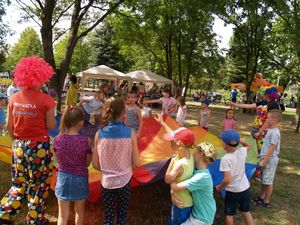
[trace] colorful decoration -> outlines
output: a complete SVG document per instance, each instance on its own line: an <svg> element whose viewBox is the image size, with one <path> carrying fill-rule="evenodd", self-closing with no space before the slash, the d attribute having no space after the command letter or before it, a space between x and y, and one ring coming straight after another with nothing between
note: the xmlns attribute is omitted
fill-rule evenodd
<svg viewBox="0 0 300 225"><path fill-rule="evenodd" d="M270 87L275 87L278 91L278 92L282 93L283 91L283 87L281 86L274 85L267 81L268 80L263 79L262 74L258 73L259 74L256 74L254 78L252 84L251 82L250 90L254 92L260 92L262 95L264 92L264 90ZM231 85L231 89L238 89L243 91L246 90L246 85L243 83L232 83Z"/></svg>
<svg viewBox="0 0 300 225"><path fill-rule="evenodd" d="M138 143L141 166L133 171L132 186L137 186L152 183L163 178L169 163L169 160L175 152L170 147L170 142L164 141L163 136L166 132L164 128L152 118L144 118L143 128ZM197 126L189 128L195 135L196 143L207 142L214 144L218 152L218 158L209 168L213 178L214 186L219 184L223 178L223 173L219 171L220 159L226 152L222 149L222 141L216 136ZM89 201L94 202L100 198L100 173L89 166L89 182L90 194ZM250 137L246 137L246 140L251 141L253 147L249 153L246 165L246 173L249 178L252 176L256 169L258 161L255 140ZM11 151L10 147L12 143L8 136L0 137L0 160L10 163L11 157ZM166 117L165 122L173 129L179 128L179 126L171 117ZM55 186L56 175L54 170L52 181L52 190ZM83 133L88 130L90 132L89 137L98 129L92 128L87 130L83 130Z"/></svg>

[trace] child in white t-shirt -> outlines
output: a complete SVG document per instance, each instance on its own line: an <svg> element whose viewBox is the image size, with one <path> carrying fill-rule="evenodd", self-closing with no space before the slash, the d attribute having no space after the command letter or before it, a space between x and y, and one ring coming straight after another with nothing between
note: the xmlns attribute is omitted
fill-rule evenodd
<svg viewBox="0 0 300 225"><path fill-rule="evenodd" d="M138 104L141 109L141 112L142 118L148 118L152 116L152 110L148 105L146 101L144 101L144 97L140 96L139 99Z"/></svg>
<svg viewBox="0 0 300 225"><path fill-rule="evenodd" d="M176 121L179 125L184 126L184 122L187 114L187 107L185 103L185 97L183 96L179 96L177 100L178 105L179 105L176 118Z"/></svg>
<svg viewBox="0 0 300 225"><path fill-rule="evenodd" d="M98 91L93 95L95 96L84 97L78 104L78 106L82 106L84 110L84 120L85 122L89 122L90 121L90 117L93 116L95 122L98 122L102 113L102 108L104 104L105 98L104 94L99 91Z"/></svg>
<svg viewBox="0 0 300 225"><path fill-rule="evenodd" d="M220 136L223 142L224 149L227 153L222 157L220 165L220 171L224 172L224 178L220 185L216 185L216 191L220 192L224 187L226 191L225 200L225 213L226 217L225 220L227 225L233 224L233 216L236 215L238 209L241 211L244 218L245 223L248 225L252 225L254 224L252 216L250 212L251 197L250 194L250 184L246 176L245 171L245 165L247 154L251 146L245 141L240 141L240 135L234 130L230 129L222 132ZM240 143L244 146L237 149L237 147Z"/></svg>

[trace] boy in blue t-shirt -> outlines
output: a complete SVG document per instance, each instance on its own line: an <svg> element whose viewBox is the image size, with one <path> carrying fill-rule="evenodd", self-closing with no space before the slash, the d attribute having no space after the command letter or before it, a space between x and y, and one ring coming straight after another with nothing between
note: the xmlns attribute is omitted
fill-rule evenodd
<svg viewBox="0 0 300 225"><path fill-rule="evenodd" d="M181 225L189 225L198 224L209 225L213 224L215 214L216 210L216 205L215 201L213 197L213 183L211 175L207 167L211 163L215 161L217 155L215 148L212 144L205 142L198 144L194 157L196 168L192 177L189 179L179 183L175 182L171 183L171 189L175 192L185 190L187 189L191 192L193 200L193 205L192 212L189 218ZM179 205L182 203L176 198L176 200Z"/></svg>
<svg viewBox="0 0 300 225"><path fill-rule="evenodd" d="M0 93L0 135L2 135L3 131L4 130L5 130L6 114L3 108L3 107L5 104L7 99L7 95L6 95L2 93Z"/></svg>

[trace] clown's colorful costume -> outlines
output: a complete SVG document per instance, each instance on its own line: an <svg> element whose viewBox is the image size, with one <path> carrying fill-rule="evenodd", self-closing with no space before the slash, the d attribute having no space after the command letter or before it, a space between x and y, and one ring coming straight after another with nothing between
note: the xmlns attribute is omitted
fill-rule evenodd
<svg viewBox="0 0 300 225"><path fill-rule="evenodd" d="M256 140L258 152L259 155L263 143L263 139L267 133L267 129L266 129L258 136L253 135L258 132L265 122L267 118L268 112L269 110L276 109L280 109L280 105L277 101L279 98L278 92L276 88L275 87L271 87L265 90L264 89L264 94L268 100L269 101L264 101L257 103L257 105L255 117L252 131L252 135Z"/></svg>
<svg viewBox="0 0 300 225"><path fill-rule="evenodd" d="M39 90L43 83L49 80L54 73L53 69L42 59L33 57L24 58L19 62L14 71L16 84L23 89L11 97L8 108L8 130L13 140L12 171L12 185L10 189L2 199L0 205L0 224L11 224L14 215L19 212L23 202L27 200L28 210L25 224L31 224L40 225L45 224L46 220L44 216L48 194L50 188L52 172L52 155L50 148L48 126L55 127L54 108L56 104L52 98L48 95L43 93Z"/></svg>

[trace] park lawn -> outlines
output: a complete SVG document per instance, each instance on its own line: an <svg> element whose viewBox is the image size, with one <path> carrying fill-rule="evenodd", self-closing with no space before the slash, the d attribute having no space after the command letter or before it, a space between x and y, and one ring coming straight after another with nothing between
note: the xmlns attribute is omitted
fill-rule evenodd
<svg viewBox="0 0 300 225"><path fill-rule="evenodd" d="M295 225L300 224L300 216L299 212L300 200L300 193L299 189L300 183L300 134L294 133L295 125L292 125L293 117L290 113L284 115L284 119L280 126L282 134L282 143L279 166L277 172L272 199L272 208L268 209L258 208L253 205L252 214L255 220L255 225ZM128 214L128 225L165 225L168 217L171 205L170 200L169 188L162 180L156 183L139 187L133 189L132 197L130 202ZM85 225L102 224L103 212L103 208L100 200L93 204L88 202L86 208L86 216ZM218 106L212 106L212 118L210 124L210 131L217 135L221 131L220 124L225 117L225 111L224 107ZM0 197L4 196L10 185L10 169L9 165L0 162ZM236 116L239 123L239 131L244 135L249 135L254 115L241 113L237 111ZM57 224L57 203L53 192L51 190L47 212L48 217L51 225ZM189 115L187 119L187 125L191 126L196 124L197 114L200 106L197 104L189 104ZM224 224L224 216L222 212L223 200L217 195L215 195L219 210L216 216L214 225ZM260 186L259 182L253 179L251 182L251 191L253 196L259 195ZM17 216L15 224L24 224L25 211L24 210ZM244 224L240 213L235 220L235 224ZM71 211L71 220L69 224L74 224L74 213ZM26 205L22 208L26 209Z"/></svg>

